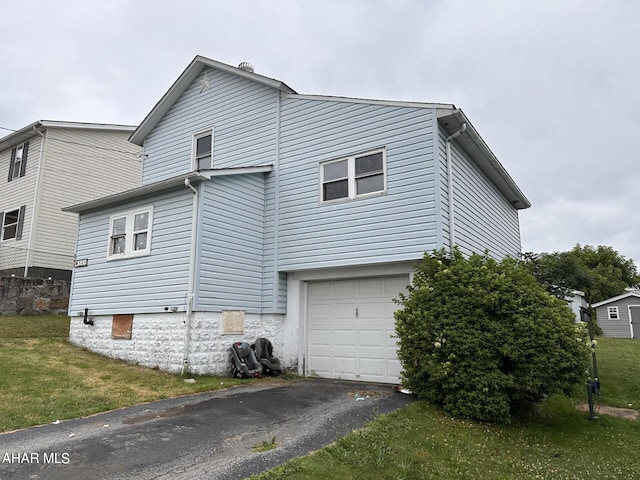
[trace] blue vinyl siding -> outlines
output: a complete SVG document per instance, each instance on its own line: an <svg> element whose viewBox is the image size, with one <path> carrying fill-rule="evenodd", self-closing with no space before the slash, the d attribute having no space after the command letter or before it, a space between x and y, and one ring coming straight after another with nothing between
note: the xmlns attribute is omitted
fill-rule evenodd
<svg viewBox="0 0 640 480"><path fill-rule="evenodd" d="M144 185L192 171L192 134L213 127L214 131L213 160L215 168L273 164L276 136L275 132L278 91L243 78L213 69L207 69L210 89L202 91L202 86L199 82L203 77L203 71L172 107L145 140L142 179Z"/></svg>
<svg viewBox="0 0 640 480"><path fill-rule="evenodd" d="M163 312L168 307L184 308L188 284L189 256L193 194L184 188L111 208L81 214L77 245L77 258L88 259L88 266L74 269L73 288L69 310L72 315L88 307L93 315L125 313ZM153 205L153 224L151 238L151 254L147 256L107 261L107 251L109 240L109 224L111 215Z"/></svg>
<svg viewBox="0 0 640 480"><path fill-rule="evenodd" d="M435 191L437 179L434 163L434 111L430 109L287 97L282 104L280 159L279 271L285 271L336 266L358 265L408 260L421 258L425 250L432 250L437 244ZM319 163L367 151L378 147L385 147L387 162L387 191L385 195L330 204L320 204Z"/></svg>
<svg viewBox="0 0 640 480"><path fill-rule="evenodd" d="M250 313L262 313L265 199L264 174L249 174L215 177L210 181L203 183L202 220L202 230L198 258L196 309L205 311L244 310Z"/></svg>
<svg viewBox="0 0 640 480"><path fill-rule="evenodd" d="M463 254L480 253L487 249L492 257L500 259L507 255L518 256L521 252L521 247L518 212L458 146L454 139L451 143L451 153L454 176L454 206L456 243ZM444 199L442 203L448 210L448 202L446 184L446 158L443 163L441 156L441 178L445 184L441 192ZM449 246L448 226L449 222L448 215L444 213L446 220L444 230L446 230L445 243ZM445 132L440 133L441 149L444 153Z"/></svg>

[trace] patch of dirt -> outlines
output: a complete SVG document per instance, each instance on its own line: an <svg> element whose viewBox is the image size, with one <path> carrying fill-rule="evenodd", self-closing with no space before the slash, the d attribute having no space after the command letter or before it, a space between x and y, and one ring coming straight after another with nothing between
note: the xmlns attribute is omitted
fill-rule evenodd
<svg viewBox="0 0 640 480"><path fill-rule="evenodd" d="M636 420L640 416L640 412L632 409L624 408L613 407L605 405L595 405L595 411L597 414L601 414L614 416L631 420ZM589 404L583 404L576 407L581 411L589 412Z"/></svg>

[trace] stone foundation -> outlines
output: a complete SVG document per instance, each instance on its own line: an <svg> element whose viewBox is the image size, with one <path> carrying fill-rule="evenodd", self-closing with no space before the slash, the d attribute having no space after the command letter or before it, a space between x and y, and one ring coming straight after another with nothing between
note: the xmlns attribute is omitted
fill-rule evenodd
<svg viewBox="0 0 640 480"><path fill-rule="evenodd" d="M183 369L183 358L185 346L185 313L162 313L160 314L138 314L134 315L130 339L112 338L112 316L90 316L93 320L94 325L84 325L82 316L71 317L70 342L111 358L119 359L144 366L174 373L180 373ZM283 348L283 315L271 315L245 314L243 334L223 334L221 312L197 312L192 315L188 343L188 363L184 371L199 375L229 375L231 370L229 349L234 342L241 341L252 343L259 337L266 337L273 343L275 356L280 356Z"/></svg>

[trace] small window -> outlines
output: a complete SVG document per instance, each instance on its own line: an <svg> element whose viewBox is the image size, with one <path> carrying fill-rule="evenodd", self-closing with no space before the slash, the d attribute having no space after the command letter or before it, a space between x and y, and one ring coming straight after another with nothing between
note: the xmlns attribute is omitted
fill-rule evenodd
<svg viewBox="0 0 640 480"><path fill-rule="evenodd" d="M124 213L111 216L110 221L108 259L125 258L150 254L150 245L152 218L152 207Z"/></svg>
<svg viewBox="0 0 640 480"><path fill-rule="evenodd" d="M193 140L193 146L194 168L197 170L202 170L211 169L213 165L212 159L213 145L213 129L208 130L194 135Z"/></svg>
<svg viewBox="0 0 640 480"><path fill-rule="evenodd" d="M608 319L611 320L618 320L619 318L619 314L618 307L616 306L612 307L608 307Z"/></svg>
<svg viewBox="0 0 640 480"><path fill-rule="evenodd" d="M351 199L384 192L386 188L385 181L385 153L383 149L369 153L356 155L347 158L325 162L320 165L321 187L321 201L326 202L343 199Z"/></svg>
<svg viewBox="0 0 640 480"><path fill-rule="evenodd" d="M0 238L1 241L5 241L14 239L19 240L22 238L22 227L23 229L25 210L26 206L19 207L21 208L0 213L0 217L2 221L2 226Z"/></svg>
<svg viewBox="0 0 640 480"><path fill-rule="evenodd" d="M25 142L24 144L14 147L11 152L11 157L8 175L8 181L10 182L16 179L25 175L26 171L27 156L28 152L29 142Z"/></svg>

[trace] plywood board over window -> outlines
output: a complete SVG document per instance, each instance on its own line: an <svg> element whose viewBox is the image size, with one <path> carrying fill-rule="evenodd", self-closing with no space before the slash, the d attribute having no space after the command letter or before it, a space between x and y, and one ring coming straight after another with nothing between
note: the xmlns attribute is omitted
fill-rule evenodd
<svg viewBox="0 0 640 480"><path fill-rule="evenodd" d="M237 334L244 334L245 311L222 311L222 335Z"/></svg>
<svg viewBox="0 0 640 480"><path fill-rule="evenodd" d="M117 314L113 315L112 324L112 338L117 339L132 339L132 332L133 314Z"/></svg>

